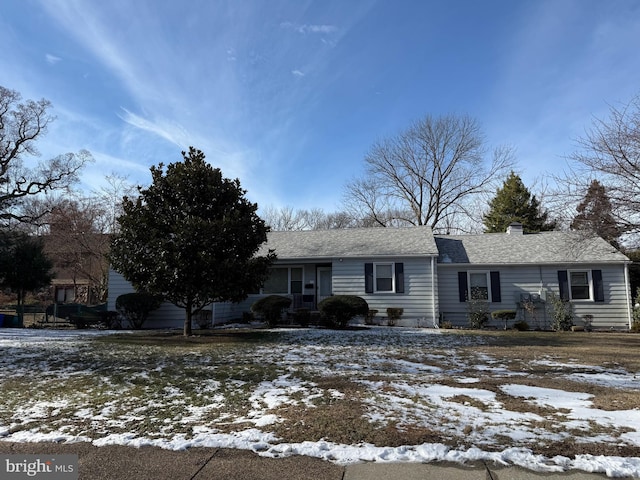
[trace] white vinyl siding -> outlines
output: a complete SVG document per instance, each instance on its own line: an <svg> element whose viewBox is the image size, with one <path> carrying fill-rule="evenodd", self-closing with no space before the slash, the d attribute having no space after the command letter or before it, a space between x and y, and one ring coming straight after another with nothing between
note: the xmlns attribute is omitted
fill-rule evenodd
<svg viewBox="0 0 640 480"><path fill-rule="evenodd" d="M507 309L516 309L522 294L540 294L541 301L536 312L537 320L542 326L551 324L551 314L545 299L549 292L559 295L558 270L587 271L570 265L518 266L492 265L486 266L487 270L495 270L500 272L501 302L490 302L490 310ZM589 266L589 271L596 269L602 270L604 290L604 302L597 302L581 300L571 301L577 325L583 315L593 315L593 328L605 328L628 329L627 293L625 289L624 264L601 264ZM443 319L459 326L467 326L467 304L459 300L458 271L471 271L478 265L454 265L438 263L439 301ZM530 317L525 317L531 327L535 328ZM521 310L518 316L522 316Z"/></svg>
<svg viewBox="0 0 640 480"><path fill-rule="evenodd" d="M377 317L385 317L387 308L391 307L404 309L402 320L408 323L420 320L422 324L433 325L434 313L436 318L438 314L437 306L437 276L431 274L431 257L411 258L381 258L374 261L367 259L351 259L347 258L333 263L333 294L338 295L357 295L366 300L370 309L378 310ZM388 264L393 264L403 262L404 293L382 292L366 293L364 275L365 263ZM435 299L432 292L436 295Z"/></svg>
<svg viewBox="0 0 640 480"><path fill-rule="evenodd" d="M144 323L143 328L183 328L185 317L185 310L177 307L171 303L165 302L157 309L151 312L146 322ZM110 269L109 276L109 288L107 306L108 310L114 311L117 297L123 294L131 293L135 291L129 282L125 280L122 275ZM206 306L205 310L211 308Z"/></svg>

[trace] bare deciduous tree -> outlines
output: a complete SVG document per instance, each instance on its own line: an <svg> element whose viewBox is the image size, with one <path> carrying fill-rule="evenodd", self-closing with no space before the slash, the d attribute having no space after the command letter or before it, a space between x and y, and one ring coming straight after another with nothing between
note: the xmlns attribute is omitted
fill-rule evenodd
<svg viewBox="0 0 640 480"><path fill-rule="evenodd" d="M266 224L270 227L272 231L295 231L308 229L306 221L303 217L303 210L296 210L290 206L278 207L268 206L262 214Z"/></svg>
<svg viewBox="0 0 640 480"><path fill-rule="evenodd" d="M274 231L324 230L331 229L350 228L360 226L364 226L363 222L356 221L349 213L345 212L325 213L323 209L319 208L308 209L295 209L290 206L281 207L279 208L270 206L262 213L262 217L267 225Z"/></svg>
<svg viewBox="0 0 640 480"><path fill-rule="evenodd" d="M100 303L106 301L108 285L108 271L109 265L106 256L111 241L108 206L103 204L97 196L79 200L63 199L57 201L46 218L49 225L49 233L44 237L46 250L54 261L54 266L59 276L69 278L77 289L76 283L79 279L88 280L90 290L84 300L90 303Z"/></svg>
<svg viewBox="0 0 640 480"><path fill-rule="evenodd" d="M136 186L129 182L128 177L113 172L105 177L106 184L101 187L99 191L95 193L94 198L103 206L106 217L103 221L106 225L108 233L117 233L119 227L117 219L123 212L123 201L124 197L133 198L136 196L137 192Z"/></svg>
<svg viewBox="0 0 640 480"><path fill-rule="evenodd" d="M566 183L582 195L595 176L605 188L610 200L614 217L625 232L632 233L640 233L640 94L621 107L611 107L608 120L595 119L591 128L577 142L580 149L570 157L586 171L573 172L567 176Z"/></svg>
<svg viewBox="0 0 640 480"><path fill-rule="evenodd" d="M400 225L428 225L435 229L451 229L445 226L452 216L465 217L470 214L467 207L472 197L494 189L496 180L501 181L512 167L512 149L504 147L496 149L491 160L487 162L483 135L477 121L467 116L448 115L436 118L428 116L416 122L396 136L377 142L365 157L366 177L348 183L345 192L345 203L348 211L381 226Z"/></svg>
<svg viewBox="0 0 640 480"><path fill-rule="evenodd" d="M7 221L11 220L26 221L31 220L30 216L19 208L22 200L27 197L56 189L65 189L78 180L78 172L91 158L90 153L84 150L77 154L67 153L44 162L40 162L35 166L27 166L26 157L35 157L39 154L35 144L38 138L46 132L47 127L54 118L48 112L51 106L48 100L42 99L38 101L28 100L22 103L20 93L0 86L0 220Z"/></svg>

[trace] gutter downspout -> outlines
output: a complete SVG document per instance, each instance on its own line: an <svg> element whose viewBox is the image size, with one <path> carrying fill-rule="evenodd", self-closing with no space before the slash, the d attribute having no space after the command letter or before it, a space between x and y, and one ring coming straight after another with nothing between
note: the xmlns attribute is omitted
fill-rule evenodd
<svg viewBox="0 0 640 480"><path fill-rule="evenodd" d="M625 282L625 286L627 302L627 306L628 324L630 330L632 327L632 302L630 289L629 272L629 263L625 262L624 271Z"/></svg>
<svg viewBox="0 0 640 480"><path fill-rule="evenodd" d="M432 307L432 311L433 325L434 327L439 324L438 320L436 316L436 293L435 284L436 274L435 270L437 265L435 261L436 257L432 256L431 259L431 279Z"/></svg>

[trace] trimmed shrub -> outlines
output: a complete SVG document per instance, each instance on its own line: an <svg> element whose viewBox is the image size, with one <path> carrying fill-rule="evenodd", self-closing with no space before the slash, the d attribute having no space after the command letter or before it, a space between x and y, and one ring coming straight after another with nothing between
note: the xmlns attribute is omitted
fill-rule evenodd
<svg viewBox="0 0 640 480"><path fill-rule="evenodd" d="M530 329L529 325L526 321L522 320L517 322L512 326L517 330L520 331L526 331Z"/></svg>
<svg viewBox="0 0 640 480"><path fill-rule="evenodd" d="M241 320L238 322L244 324L249 324L254 321L254 316L253 312L249 311L243 311L242 314Z"/></svg>
<svg viewBox="0 0 640 480"><path fill-rule="evenodd" d="M495 320L500 320L504 322L504 330L507 330L509 320L514 320L516 316L516 310L497 310L492 312L491 313L491 317Z"/></svg>
<svg viewBox="0 0 640 480"><path fill-rule="evenodd" d="M262 316L269 326L276 326L281 319L283 310L288 309L292 302L292 299L288 297L277 295L270 295L257 300L251 307L251 311Z"/></svg>
<svg viewBox="0 0 640 480"><path fill-rule="evenodd" d="M318 304L318 308L323 315L328 321L330 326L340 328L345 328L349 321L357 316L366 316L369 310L367 302L360 297L351 295L338 295L327 297Z"/></svg>
<svg viewBox="0 0 640 480"><path fill-rule="evenodd" d="M307 308L297 308L294 313L294 321L299 325L303 327L307 327L309 325L311 316L311 311Z"/></svg>
<svg viewBox="0 0 640 480"><path fill-rule="evenodd" d="M121 317L117 311L104 311L99 314L104 325L108 329L122 329L121 321Z"/></svg>
<svg viewBox="0 0 640 480"><path fill-rule="evenodd" d="M594 317L590 314L584 314L582 318L584 325L584 330L590 333L593 329L592 325Z"/></svg>
<svg viewBox="0 0 640 480"><path fill-rule="evenodd" d="M391 307L386 309L388 320L388 326L395 326L400 319L404 312L403 308L397 308Z"/></svg>
<svg viewBox="0 0 640 480"><path fill-rule="evenodd" d="M130 324L133 329L141 329L151 311L158 309L163 301L162 297L143 292L135 292L118 296L116 300L116 309Z"/></svg>
<svg viewBox="0 0 640 480"><path fill-rule="evenodd" d="M365 317L365 324L368 325L374 325L374 320L377 314L378 314L378 310L376 309L369 309L366 316Z"/></svg>

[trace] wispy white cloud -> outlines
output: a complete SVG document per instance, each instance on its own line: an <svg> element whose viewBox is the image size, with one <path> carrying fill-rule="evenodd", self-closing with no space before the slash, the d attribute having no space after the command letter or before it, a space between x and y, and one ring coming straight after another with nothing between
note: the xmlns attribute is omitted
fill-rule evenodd
<svg viewBox="0 0 640 480"><path fill-rule="evenodd" d="M124 114L118 115L121 119L130 125L158 136L183 149L189 146L189 135L184 127L173 122L161 121L152 121L139 115L135 114L123 107L122 108Z"/></svg>
<svg viewBox="0 0 640 480"><path fill-rule="evenodd" d="M47 53L45 56L45 58L46 62L52 65L54 65L61 61L62 59L59 57L52 54Z"/></svg>
<svg viewBox="0 0 640 480"><path fill-rule="evenodd" d="M330 34L338 32L338 27L334 25L320 24L298 24L290 22L281 22L280 26L285 29L292 30L298 33L303 34Z"/></svg>
<svg viewBox="0 0 640 480"><path fill-rule="evenodd" d="M114 96L101 102L101 114L116 158L134 158L145 165L179 160L179 151L191 145L204 151L208 160L227 176L240 178L245 188L269 199L288 190L282 186L296 170L291 168L303 155L305 132L299 132L298 116L310 114L320 103L321 91L339 75L328 68L337 50L332 48L367 10L363 7L342 9L325 17L341 18L339 28L331 22L279 23L273 20L273 7L249 0L247 4L221 0L220 4L180 5L165 0L101 3L70 0L57 4L42 0L40 4L53 20L56 30L65 32L82 52L78 57L89 58L84 64L96 68L86 70L96 91ZM287 5L283 18L301 18L306 12L306 6ZM95 151L108 152L101 140ZM100 90L100 84L109 84L108 90Z"/></svg>

